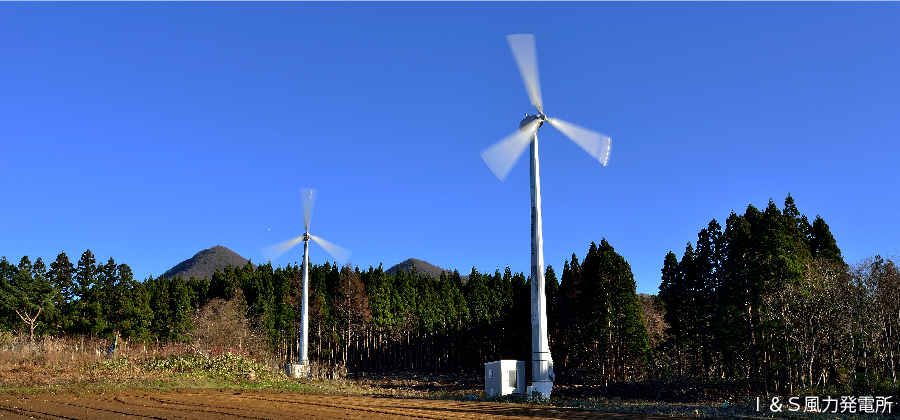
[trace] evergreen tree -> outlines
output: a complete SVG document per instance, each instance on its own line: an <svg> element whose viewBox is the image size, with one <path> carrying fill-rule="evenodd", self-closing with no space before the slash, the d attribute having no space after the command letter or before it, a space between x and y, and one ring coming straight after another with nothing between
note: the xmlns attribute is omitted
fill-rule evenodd
<svg viewBox="0 0 900 420"><path fill-rule="evenodd" d="M565 261L560 281L560 285L557 298L559 310L557 314L558 325L566 326L555 331L551 331L550 334L556 334L556 338L551 338L551 341L559 343L557 352L554 352L554 368L558 377L565 380L568 368L574 368L578 364L577 355L583 346L577 303L579 298L581 278L581 268L577 255L573 253L570 261Z"/></svg>
<svg viewBox="0 0 900 420"><path fill-rule="evenodd" d="M96 294L105 324L103 330L99 332L101 336L108 338L113 338L118 330L119 319L116 312L116 308L120 302L115 301L122 296L114 295L120 279L119 267L111 256L107 263L98 265L98 275L97 286L99 290Z"/></svg>
<svg viewBox="0 0 900 420"><path fill-rule="evenodd" d="M165 342L168 338L169 328L169 323L171 318L169 301L170 301L168 282L164 277L159 277L155 278L151 276L143 282L149 299L149 301L152 317L150 328L151 335Z"/></svg>
<svg viewBox="0 0 900 420"><path fill-rule="evenodd" d="M832 261L843 262L843 258L829 227L821 217L817 215L810 230L810 251L814 257L826 259Z"/></svg>
<svg viewBox="0 0 900 420"><path fill-rule="evenodd" d="M764 222L763 235L769 246L764 252L763 271L764 296L761 330L766 348L764 363L764 377L767 389L777 390L792 383L790 371L793 367L793 352L789 338L789 332L786 324L790 298L785 291L800 284L804 277L806 264L811 258L805 235L799 231L795 217L783 214L771 200L764 214Z"/></svg>
<svg viewBox="0 0 900 420"><path fill-rule="evenodd" d="M701 370L705 376L710 375L714 361L721 348L717 313L716 295L721 283L721 271L723 252L721 227L714 218L698 235L697 247L695 257L696 286L694 302L696 324L694 330L695 343L698 348Z"/></svg>
<svg viewBox="0 0 900 420"><path fill-rule="evenodd" d="M507 322L505 343L507 344L506 353L517 360L529 360L531 356L532 333L531 320L531 279L520 272L511 275L509 284L510 294L508 315L504 318ZM545 292L546 290L546 277L545 279Z"/></svg>
<svg viewBox="0 0 900 420"><path fill-rule="evenodd" d="M610 263L607 255L600 256L595 242L591 242L588 252L581 267L581 277L579 294L575 301L576 309L579 314L578 322L585 347L585 354L578 354L583 369L591 369L597 375L607 378L613 376L607 367L611 364L609 351L611 346L610 337L611 331L608 330L612 323L610 318L611 302L610 290L611 286L607 273ZM595 360L598 365L589 367L583 363L589 360Z"/></svg>
<svg viewBox="0 0 900 420"><path fill-rule="evenodd" d="M396 323L392 309L392 300L394 289L392 280L394 276L388 276L384 271L380 263L376 269L370 269L369 273L363 277L365 287L368 292L373 324L379 331L391 331L396 327Z"/></svg>
<svg viewBox="0 0 900 420"><path fill-rule="evenodd" d="M442 308L441 312L443 316L445 324L445 328L458 331L461 327L469 322L469 313L466 300L462 292L463 283L458 271L454 270L452 274L448 275L442 272L439 284L439 294L442 304Z"/></svg>
<svg viewBox="0 0 900 420"><path fill-rule="evenodd" d="M628 380L641 375L645 366L648 347L648 339L634 280L629 263L603 238L598 248L593 242L581 268L581 290L578 301L578 306L582 312L581 328L586 338L594 342L597 353L601 376L621 381Z"/></svg>
<svg viewBox="0 0 900 420"><path fill-rule="evenodd" d="M699 328L701 323L699 309L698 311L700 278L698 271L697 263L692 245L689 241L679 264L679 281L682 285L684 293L684 309L682 313L684 317L683 323L684 327L686 349L688 353L692 375L698 375L698 369L700 346Z"/></svg>
<svg viewBox="0 0 900 420"><path fill-rule="evenodd" d="M492 314L492 304L488 285L485 276L481 275L474 267L470 273L468 282L464 290L466 300L470 305L470 312L474 322L478 324L490 324L493 319Z"/></svg>
<svg viewBox="0 0 900 420"><path fill-rule="evenodd" d="M683 321L686 318L684 314L687 308L685 297L686 292L681 279L678 257L670 250L664 260L659 296L664 308L664 319L667 325L666 332L670 345L674 347L677 375L683 375L682 358L683 347L686 340L685 327Z"/></svg>
<svg viewBox="0 0 900 420"><path fill-rule="evenodd" d="M150 332L159 339L168 342L175 342L185 339L189 331L193 329L190 319L191 310L190 303L190 291L185 281L179 276L169 279L162 277L154 278L152 276L143 283L146 289L145 296L149 297L149 304L152 314L152 320L150 324Z"/></svg>
<svg viewBox="0 0 900 420"><path fill-rule="evenodd" d="M472 323L469 327L469 342L466 352L472 360L492 360L493 346L496 340L492 326L494 319L494 309L489 284L490 276L479 272L473 267L469 275L468 281L463 289L466 301L469 306L469 311Z"/></svg>
<svg viewBox="0 0 900 420"><path fill-rule="evenodd" d="M264 331L268 332L272 331L274 324L273 312L274 300L274 288L272 282L272 273L270 264L262 265L254 272L253 266L249 263L243 267L239 267L234 270L237 275L240 283L244 298L248 307L249 314L255 325Z"/></svg>
<svg viewBox="0 0 900 420"><path fill-rule="evenodd" d="M298 317L292 304L291 287L291 280L293 276L293 270L289 264L285 269L278 268L272 273L273 293L273 328L269 335L275 344L278 339L286 334L292 336L294 332L293 326ZM266 264L270 267L267 270L271 269L271 264Z"/></svg>
<svg viewBox="0 0 900 420"><path fill-rule="evenodd" d="M211 281L207 278L197 279L192 276L187 282L190 290L190 306L196 311L203 307L208 301L208 299Z"/></svg>
<svg viewBox="0 0 900 420"><path fill-rule="evenodd" d="M4 331L9 330L19 321L14 311L15 300L14 297L15 293L12 284L13 279L17 274L18 270L15 265L9 263L4 255L0 259L0 330Z"/></svg>
<svg viewBox="0 0 900 420"><path fill-rule="evenodd" d="M188 336L188 334L193 328L190 317L192 310L190 302L190 297L191 293L187 283L182 277L178 276L168 281L169 293L169 313L170 315L168 337L172 340L178 341L185 340Z"/></svg>
<svg viewBox="0 0 900 420"><path fill-rule="evenodd" d="M151 336L151 327L153 319L153 315L150 305L150 297L143 283L134 280L132 271L128 265L122 263L115 268L119 277L108 293L111 298L108 316L112 335L119 334L123 339L141 342L148 342Z"/></svg>
<svg viewBox="0 0 900 420"><path fill-rule="evenodd" d="M208 292L208 300L219 298L229 301L241 295L241 284L232 266L226 266L223 270L217 269L210 280Z"/></svg>
<svg viewBox="0 0 900 420"><path fill-rule="evenodd" d="M33 277L40 277L46 279L48 278L47 272L47 268L45 264L42 259L43 258L38 257L34 264L33 264L31 268Z"/></svg>
<svg viewBox="0 0 900 420"><path fill-rule="evenodd" d="M740 216L732 212L727 220L724 234L726 246L722 286L718 294L722 324L721 330L724 346L729 350L722 354L726 377L746 377L755 378L757 372L756 329L760 298L755 266L756 252L751 246L750 240L751 228L750 218L757 219L758 210L750 204L744 216Z"/></svg>
<svg viewBox="0 0 900 420"><path fill-rule="evenodd" d="M787 218L789 224L792 224L796 229L796 234L799 234L804 244L807 248L810 246L811 232L812 227L810 225L806 216L801 214L797 208L795 201L789 193L785 200L783 214L785 218Z"/></svg>
<svg viewBox="0 0 900 420"><path fill-rule="evenodd" d="M59 315L53 324L56 324L55 333L61 333L72 330L73 322L77 315L75 311L75 304L74 299L76 295L76 286L74 280L75 268L64 251L57 256L55 261L50 264L50 268L48 272L48 278L58 293L53 303Z"/></svg>
<svg viewBox="0 0 900 420"><path fill-rule="evenodd" d="M104 318L102 309L103 293L98 277L100 270L97 265L95 256L87 249L78 261L74 276L77 301L75 318L73 322L73 332L80 334L100 335L106 329L106 322Z"/></svg>
<svg viewBox="0 0 900 420"><path fill-rule="evenodd" d="M558 344L556 340L559 335L558 330L562 327L559 322L559 292L560 284L558 279L552 266L548 264L545 274L545 288L547 308L547 319L549 331L549 346L552 354L556 354L558 350Z"/></svg>
<svg viewBox="0 0 900 420"><path fill-rule="evenodd" d="M554 312L556 308L556 300L558 296L560 285L559 281L552 266L553 265L548 265L545 271L545 291L547 299L548 312Z"/></svg>

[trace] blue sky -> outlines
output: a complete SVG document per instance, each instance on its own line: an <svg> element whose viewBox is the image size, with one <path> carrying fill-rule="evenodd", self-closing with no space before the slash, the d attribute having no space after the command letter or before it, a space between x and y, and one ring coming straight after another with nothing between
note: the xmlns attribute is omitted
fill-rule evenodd
<svg viewBox="0 0 900 420"><path fill-rule="evenodd" d="M606 168L548 125L540 131L545 261L559 270L574 251L582 259L591 242L605 237L631 264L639 292L657 293L664 256L671 249L679 255L713 217L723 223L729 214L793 195L802 214L823 216L849 264L875 254L896 254L900 229L896 164L900 127L900 3L515 3L127 3L5 3L0 4L0 138L3 146L0 254L17 262L24 254L50 262L63 250L74 263L85 249L130 265L139 279L158 275L202 249L221 244L256 262L262 260L261 248L302 234L301 188L319 189L310 232L353 251L351 263L364 268L416 258L459 271L529 270L530 220L527 153L501 183L478 154L513 131L531 105L504 36L515 33L535 34L545 113L612 136L610 163ZM300 246L274 261L281 265L302 259ZM321 248L311 244L311 261L321 263L330 258Z"/></svg>

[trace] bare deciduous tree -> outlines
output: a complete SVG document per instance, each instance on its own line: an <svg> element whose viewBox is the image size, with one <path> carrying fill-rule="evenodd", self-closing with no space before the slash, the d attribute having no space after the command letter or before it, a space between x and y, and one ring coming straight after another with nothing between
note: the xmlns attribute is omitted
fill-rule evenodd
<svg viewBox="0 0 900 420"><path fill-rule="evenodd" d="M23 309L23 311L25 314L24 316L20 313L18 309L15 310L21 319L28 325L30 332L30 339L33 343L34 339L34 329L36 321L38 317L43 309L43 307L40 307L37 313L32 317L29 315L27 310Z"/></svg>
<svg viewBox="0 0 900 420"><path fill-rule="evenodd" d="M366 326L371 318L371 311L368 297L365 291L365 288L358 275L348 264L341 272L340 296L336 296L335 306L341 317L346 317L344 320L346 324L343 354L343 360L347 362L349 354L349 345L353 337L364 332Z"/></svg>

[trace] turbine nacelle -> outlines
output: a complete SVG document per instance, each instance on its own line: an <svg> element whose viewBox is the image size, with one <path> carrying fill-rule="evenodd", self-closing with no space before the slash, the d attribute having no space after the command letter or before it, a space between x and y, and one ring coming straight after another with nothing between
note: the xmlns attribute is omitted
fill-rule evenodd
<svg viewBox="0 0 900 420"><path fill-rule="evenodd" d="M537 115L530 115L526 114L526 117L520 122L519 127L520 131L524 132L528 132L533 130L536 131L542 126L543 122L547 121L547 117L542 113ZM532 128L528 125L537 120L539 121L537 127L538 128Z"/></svg>

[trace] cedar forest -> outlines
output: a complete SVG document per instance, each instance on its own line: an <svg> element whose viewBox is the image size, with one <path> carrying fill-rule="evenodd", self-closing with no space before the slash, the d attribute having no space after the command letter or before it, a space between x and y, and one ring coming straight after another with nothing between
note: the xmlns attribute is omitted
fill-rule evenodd
<svg viewBox="0 0 900 420"><path fill-rule="evenodd" d="M662 259L660 292L657 296L637 295L630 265L605 239L591 244L583 260L574 253L558 274L549 264L546 271L550 341L557 383L593 384L602 381L637 381L656 378L688 377L703 380L728 380L766 391L823 390L896 391L900 352L900 273L891 259L875 256L851 265L844 262L835 240L821 216L810 223L788 195L781 210L771 200L763 211L750 204L742 216L731 212L723 227L713 218L679 257L671 251ZM438 278L413 271L387 275L381 266L364 270L327 263L310 267L310 360L320 363L340 363L366 371L479 372L484 362L502 359L530 360L530 279L507 268L504 272L442 273ZM205 306L235 303L265 345L265 356L285 362L296 358L302 268L297 265L226 267L208 279L151 277L137 282L127 264L99 263L88 249L74 265L64 251L48 267L41 258L22 257L17 265L0 258L0 330L35 336L118 337L132 343L190 343L193 319Z"/></svg>

